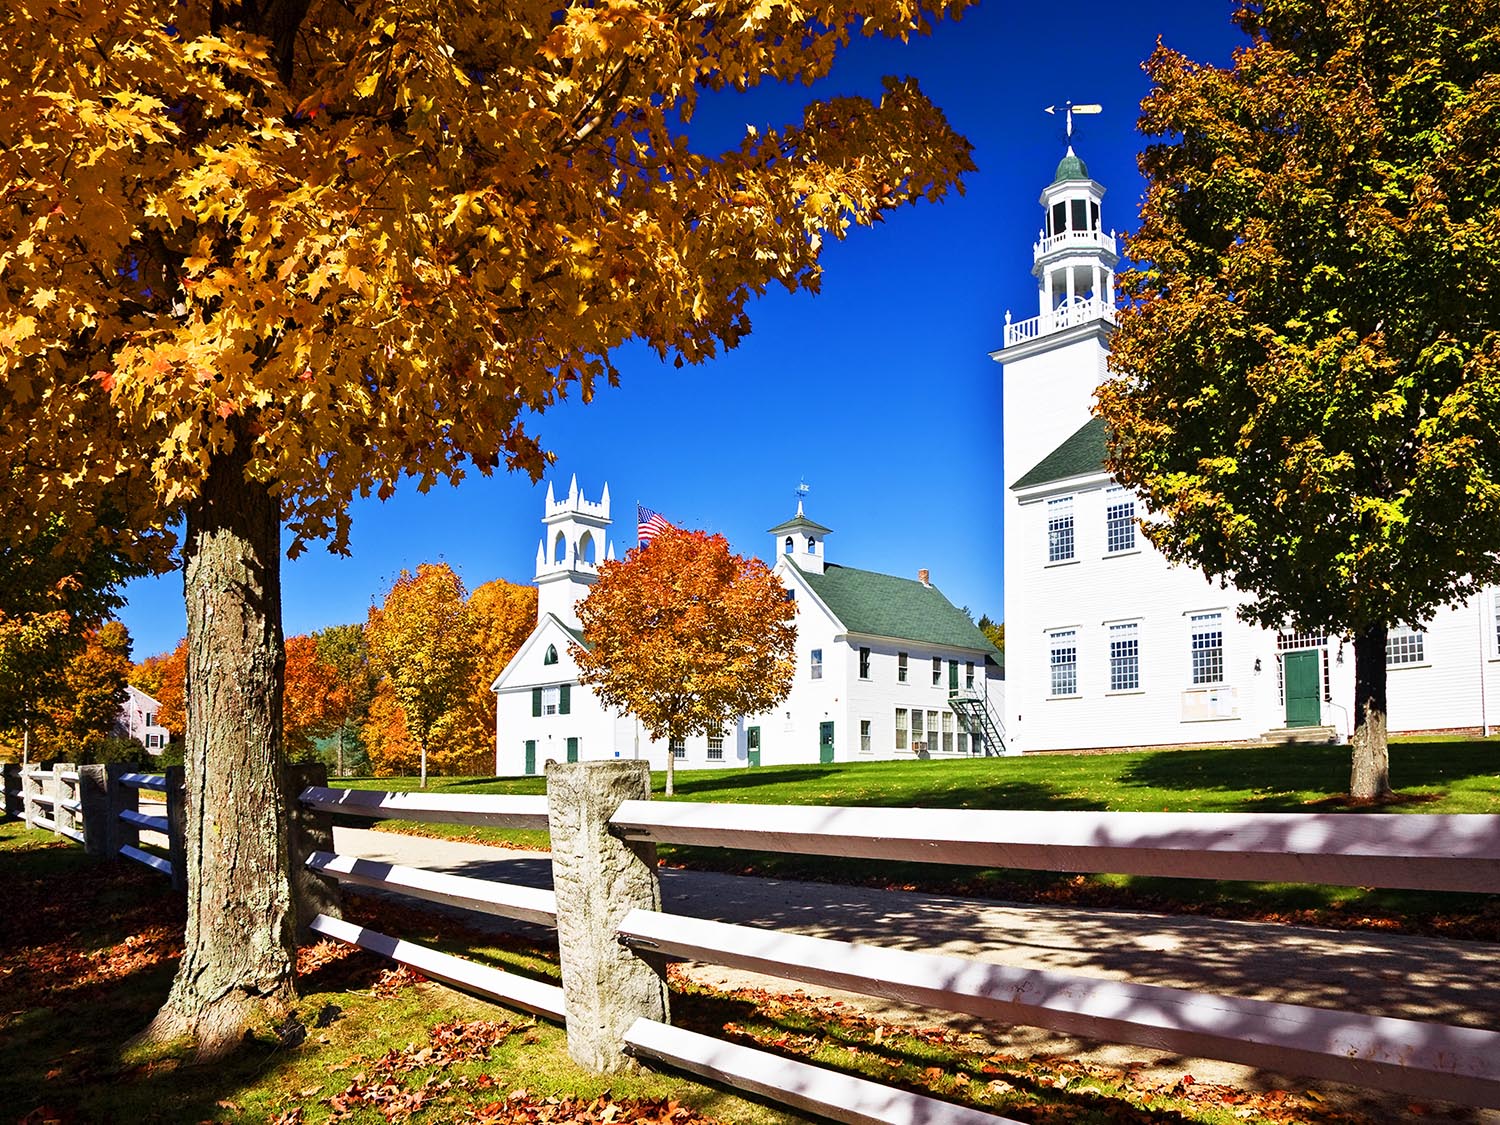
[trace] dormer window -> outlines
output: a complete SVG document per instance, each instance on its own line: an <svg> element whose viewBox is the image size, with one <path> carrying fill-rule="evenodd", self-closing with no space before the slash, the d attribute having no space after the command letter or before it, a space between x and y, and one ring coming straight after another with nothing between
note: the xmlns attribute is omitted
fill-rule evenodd
<svg viewBox="0 0 1500 1125"><path fill-rule="evenodd" d="M544 656L544 665L553 665L557 664L559 659L557 650L554 645L549 645Z"/></svg>

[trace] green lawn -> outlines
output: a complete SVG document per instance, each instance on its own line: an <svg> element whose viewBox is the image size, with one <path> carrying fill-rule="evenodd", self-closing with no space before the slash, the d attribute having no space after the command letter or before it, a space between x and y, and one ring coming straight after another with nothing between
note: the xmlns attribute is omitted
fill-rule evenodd
<svg viewBox="0 0 1500 1125"><path fill-rule="evenodd" d="M1291 746L1157 751L944 761L911 761L684 771L676 776L676 800L791 804L910 806L946 808L1233 812L1353 811L1343 796L1350 772L1348 747ZM791 878L890 885L992 897L1171 910L1192 910L1236 917L1283 918L1320 924L1398 928L1500 941L1500 906L1494 896L1426 894L1280 884L1223 883L1103 875L1096 877L843 860L710 849L663 847L663 862ZM1428 738L1399 739L1391 746L1391 771L1398 798L1384 809L1404 813L1500 813L1500 739ZM386 827L510 846L545 847L545 832L391 822ZM545 793L544 778L430 778L431 792ZM416 788L412 778L343 779L353 787L396 790ZM665 777L658 773L652 780L658 798Z"/></svg>

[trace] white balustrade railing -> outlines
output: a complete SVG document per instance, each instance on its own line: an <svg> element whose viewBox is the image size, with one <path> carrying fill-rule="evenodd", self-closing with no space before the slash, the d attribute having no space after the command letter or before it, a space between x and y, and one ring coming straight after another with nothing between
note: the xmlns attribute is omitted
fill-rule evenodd
<svg viewBox="0 0 1500 1125"><path fill-rule="evenodd" d="M1070 302L1065 302L1052 311L1026 320L1007 323L1005 327L1005 346L1009 347L1078 325L1100 320L1115 323L1115 311L1112 305L1100 298L1077 298Z"/></svg>
<svg viewBox="0 0 1500 1125"><path fill-rule="evenodd" d="M1100 231L1065 231L1042 239L1034 243L1034 261L1061 249L1081 248L1088 249L1102 249L1114 255L1118 255L1116 239L1111 235L1107 235Z"/></svg>

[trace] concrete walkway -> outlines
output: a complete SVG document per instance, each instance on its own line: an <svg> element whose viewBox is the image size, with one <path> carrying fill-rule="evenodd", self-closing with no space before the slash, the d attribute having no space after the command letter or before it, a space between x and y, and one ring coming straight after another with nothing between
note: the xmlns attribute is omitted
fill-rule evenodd
<svg viewBox="0 0 1500 1125"><path fill-rule="evenodd" d="M915 893L664 869L660 872L665 908L673 913L879 945L962 955L1016 967L1059 970L1083 975L1500 1030L1500 948L1494 944L1127 912L1009 904ZM1171 1082L1189 1072L1200 1082L1221 1082L1249 1089L1306 1089L1311 1083L1221 1062L1168 1056L1152 1049L1085 1042L1035 1029L979 1024L967 1017L903 1011L884 1001L819 991L891 1020L916 1019L925 1027L941 1022L980 1035L997 1049L1017 1053L1057 1053L1116 1068L1146 1059L1146 1077ZM529 886L550 887L550 858L546 855L384 832L336 829L338 851L383 861ZM1383 1099L1317 1082L1317 1091L1383 1121L1407 1120L1407 1098ZM691 970L695 978L712 985L797 991L796 984L700 964ZM525 930L520 923L462 911L479 928ZM1467 1111L1451 1119L1500 1123L1500 1114Z"/></svg>

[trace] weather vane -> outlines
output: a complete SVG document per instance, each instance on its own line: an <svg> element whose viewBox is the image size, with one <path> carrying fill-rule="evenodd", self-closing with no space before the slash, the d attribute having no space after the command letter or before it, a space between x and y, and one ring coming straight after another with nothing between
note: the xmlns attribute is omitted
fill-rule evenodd
<svg viewBox="0 0 1500 1125"><path fill-rule="evenodd" d="M1093 103L1087 104L1076 104L1069 101L1060 106L1047 106L1044 111L1053 116L1058 108L1062 108L1065 113L1067 138L1070 142L1073 132L1073 114L1094 115L1102 112L1102 105Z"/></svg>
<svg viewBox="0 0 1500 1125"><path fill-rule="evenodd" d="M810 490L809 486L805 483L805 478L801 478L795 492L799 502L806 497Z"/></svg>

